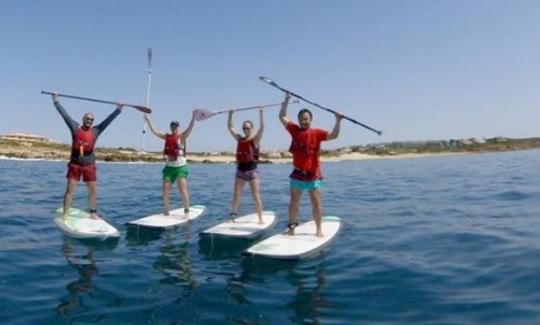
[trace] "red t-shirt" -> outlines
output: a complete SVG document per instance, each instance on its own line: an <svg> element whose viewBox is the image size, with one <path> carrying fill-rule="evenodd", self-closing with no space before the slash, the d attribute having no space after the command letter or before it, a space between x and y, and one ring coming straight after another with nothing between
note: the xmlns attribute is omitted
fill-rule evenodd
<svg viewBox="0 0 540 325"><path fill-rule="evenodd" d="M302 129L296 124L292 122L288 122L286 128L291 135L292 139L290 150L293 156L293 162L294 168L308 174L303 177L296 177L294 172L291 177L303 180L307 180L322 179L322 174L319 159L321 142L326 140L329 132L325 130L317 128Z"/></svg>

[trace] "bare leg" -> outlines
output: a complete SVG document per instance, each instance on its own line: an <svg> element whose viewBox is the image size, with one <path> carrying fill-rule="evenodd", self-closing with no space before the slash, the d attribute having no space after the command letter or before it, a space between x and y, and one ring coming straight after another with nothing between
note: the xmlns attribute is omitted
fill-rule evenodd
<svg viewBox="0 0 540 325"><path fill-rule="evenodd" d="M262 217L263 205L260 194L260 183L258 178L255 178L249 182L251 189L252 194L255 204L256 208L256 212L258 216L259 225L264 223Z"/></svg>
<svg viewBox="0 0 540 325"><path fill-rule="evenodd" d="M322 230L321 231L322 211L322 206L321 193L320 189L310 190L309 193L310 197L312 206L312 212L316 225L316 235L319 237L323 237Z"/></svg>
<svg viewBox="0 0 540 325"><path fill-rule="evenodd" d="M302 191L297 189L291 188L290 191L290 195L289 216L289 224L291 225L297 223L297 218L299 207ZM290 235L294 235L294 228L290 228L288 234Z"/></svg>
<svg viewBox="0 0 540 325"><path fill-rule="evenodd" d="M69 210L72 204L73 195L75 191L78 181L71 179L68 178L65 192L64 196L63 209L63 218L67 218L69 214Z"/></svg>
<svg viewBox="0 0 540 325"><path fill-rule="evenodd" d="M169 215L170 206L169 201L170 197L170 193L171 183L167 180L164 179L163 182L163 193L162 191L163 201L164 215L167 216Z"/></svg>
<svg viewBox="0 0 540 325"><path fill-rule="evenodd" d="M230 217L231 215L231 221L234 222L234 217L237 215L240 203L241 196L244 188L245 182L242 178L235 177L233 200L231 204Z"/></svg>
<svg viewBox="0 0 540 325"><path fill-rule="evenodd" d="M179 178L177 182L180 193L182 197L184 210L184 213L189 213L190 201L188 189L187 180L186 178Z"/></svg>
<svg viewBox="0 0 540 325"><path fill-rule="evenodd" d="M91 218L97 218L97 213L92 211L96 211L97 203L96 195L97 193L97 184L94 180L90 182L86 182L88 193L89 208L91 211Z"/></svg>

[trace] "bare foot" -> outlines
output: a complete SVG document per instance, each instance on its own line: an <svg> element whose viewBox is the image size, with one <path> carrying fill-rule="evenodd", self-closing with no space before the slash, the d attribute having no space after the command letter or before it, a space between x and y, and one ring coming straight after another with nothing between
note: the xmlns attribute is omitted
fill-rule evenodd
<svg viewBox="0 0 540 325"><path fill-rule="evenodd" d="M258 223L258 224L262 224L260 225L264 224L264 222L262 218L259 218Z"/></svg>
<svg viewBox="0 0 540 325"><path fill-rule="evenodd" d="M317 231L316 236L320 238L324 237L323 233L321 231Z"/></svg>
<svg viewBox="0 0 540 325"><path fill-rule="evenodd" d="M99 218L97 214L95 213L91 213L90 216L90 218L94 219L98 219Z"/></svg>
<svg viewBox="0 0 540 325"><path fill-rule="evenodd" d="M169 216L169 212L164 212L163 215L165 216Z"/></svg>

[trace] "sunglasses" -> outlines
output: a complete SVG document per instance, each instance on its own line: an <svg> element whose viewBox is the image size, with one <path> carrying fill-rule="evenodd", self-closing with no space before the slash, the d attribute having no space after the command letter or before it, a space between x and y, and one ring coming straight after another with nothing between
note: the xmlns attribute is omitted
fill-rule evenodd
<svg viewBox="0 0 540 325"><path fill-rule="evenodd" d="M250 127L243 127L243 130L249 130L252 128Z"/></svg>
<svg viewBox="0 0 540 325"><path fill-rule="evenodd" d="M92 118L85 118L86 121L91 121L91 122L95 120Z"/></svg>

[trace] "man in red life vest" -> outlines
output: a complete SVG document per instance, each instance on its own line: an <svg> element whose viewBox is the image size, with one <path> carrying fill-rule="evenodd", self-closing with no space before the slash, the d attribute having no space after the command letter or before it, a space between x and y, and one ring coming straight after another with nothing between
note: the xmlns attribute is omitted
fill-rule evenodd
<svg viewBox="0 0 540 325"><path fill-rule="evenodd" d="M290 196L288 232L289 235L294 235L294 228L298 225L297 218L301 195L303 190L308 190L312 207L312 212L316 225L316 235L322 238L321 224L322 214L321 185L322 175L319 158L321 142L336 139L339 134L342 116L335 113L336 121L332 132L317 128L311 128L312 118L312 113L307 109L302 109L298 114L298 125L290 121L287 117L287 108L291 95L287 93L279 114L280 120L292 137L291 145L289 150L293 156L293 171L290 175Z"/></svg>
<svg viewBox="0 0 540 325"><path fill-rule="evenodd" d="M187 129L182 132L180 130L178 121L172 121L170 124L171 133L164 133L155 128L148 115L144 115L146 120L152 133L165 141L164 149L165 163L166 164L162 172L163 176L163 199L164 215L169 215L170 209L170 192L171 184L177 182L180 193L182 197L185 214L189 213L189 205L190 203L187 182L188 170L186 156L186 141L190 134L193 128L195 120L193 115Z"/></svg>
<svg viewBox="0 0 540 325"><path fill-rule="evenodd" d="M242 122L242 128L245 135L240 135L234 128L232 120L233 110L229 111L228 122L228 130L237 142L236 157L236 162L237 166L235 179L233 200L231 206L230 218L234 223L234 219L238 214L238 210L243 189L246 182L250 184L253 198L255 202L256 210L259 219L259 223L263 224L262 216L263 206L260 194L260 184L258 176L257 164L259 159L259 148L264 128L263 115L263 110L260 108L260 124L259 129L255 134L253 124L250 120Z"/></svg>
<svg viewBox="0 0 540 325"><path fill-rule="evenodd" d="M82 125L73 120L59 102L58 96L55 93L52 97L55 106L69 128L72 135L72 146L70 160L68 164L67 183L64 199L63 208L63 218L67 217L72 203L72 199L77 185L81 178L86 183L88 191L89 210L92 218L97 218L97 208L96 195L97 187L96 182L97 180L95 158L95 144L99 136L108 126L121 112L123 105L118 105L116 110L112 113L103 121L99 124L93 126L94 116L92 113L85 113L82 119Z"/></svg>

